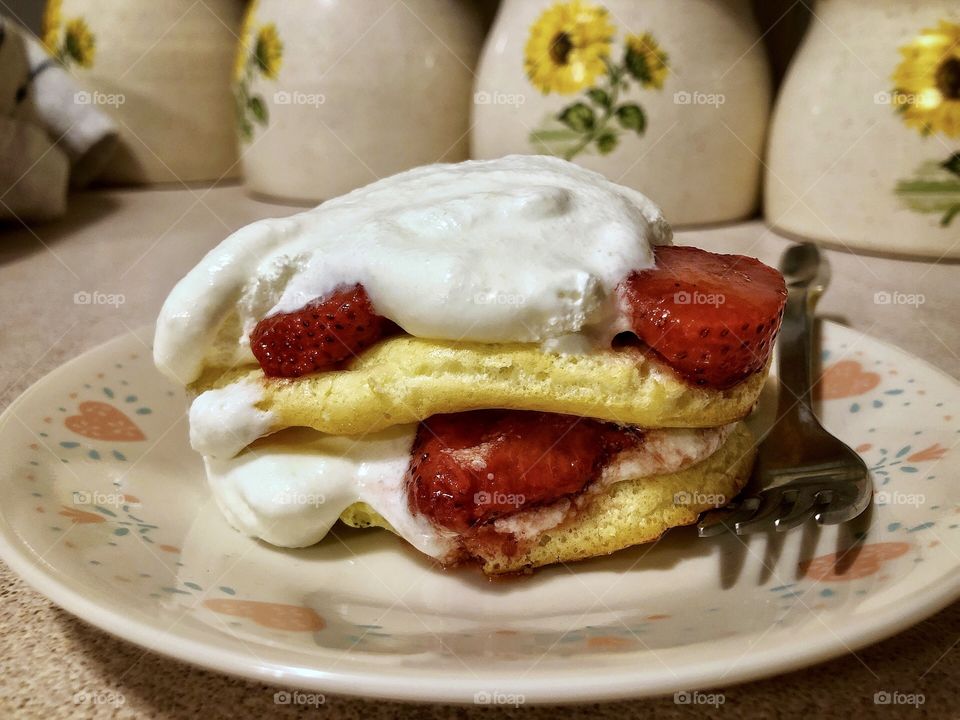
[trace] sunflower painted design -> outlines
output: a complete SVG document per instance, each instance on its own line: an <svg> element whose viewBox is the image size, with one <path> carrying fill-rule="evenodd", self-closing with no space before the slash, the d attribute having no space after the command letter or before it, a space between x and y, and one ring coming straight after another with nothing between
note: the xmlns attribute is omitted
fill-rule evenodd
<svg viewBox="0 0 960 720"><path fill-rule="evenodd" d="M547 120L544 126L530 133L530 143L540 152L561 156L569 160L590 148L604 155L616 149L623 131L643 135L646 130L646 116L641 106L634 102L621 102L621 97L633 80L643 89L662 89L669 74L668 56L650 33L627 35L620 61L613 60L615 28L610 22L606 8L576 0L558 3L545 10L531 27L524 53L524 70L531 84L545 94L553 93L567 95L583 91L583 98L568 105Z"/></svg>
<svg viewBox="0 0 960 720"><path fill-rule="evenodd" d="M611 43L615 30L608 20L607 9L574 1L555 5L544 12L532 27L525 51L524 67L530 82L544 93L572 94L592 84L597 77L606 71L606 58L610 55Z"/></svg>
<svg viewBox="0 0 960 720"><path fill-rule="evenodd" d="M260 76L269 80L276 80L282 64L283 54L283 46L276 25L272 23L257 25L256 19L257 1L253 0L248 7L243 21L234 69L234 92L239 133L243 141L252 140L255 124L266 126L269 121L269 111L262 96L251 92L250 86L255 78Z"/></svg>
<svg viewBox="0 0 960 720"><path fill-rule="evenodd" d="M627 37L625 63L631 70L631 74L638 79L643 87L648 88L662 89L666 78L669 73L668 66L668 57L649 32L642 35L631 35Z"/></svg>
<svg viewBox="0 0 960 720"><path fill-rule="evenodd" d="M243 77L247 68L251 47L251 40L254 33L254 20L258 4L257 0L251 0L246 7L241 24L235 58L233 78L235 82L239 82Z"/></svg>
<svg viewBox="0 0 960 720"><path fill-rule="evenodd" d="M940 134L950 138L960 138L960 25L942 19L936 27L926 28L908 44L900 48L902 59L892 75L894 89L891 95L891 103L906 125L925 136ZM919 166L913 178L898 183L895 191L908 208L916 212L941 214L941 225L947 228L960 213L960 152L955 152L943 162L927 161Z"/></svg>
<svg viewBox="0 0 960 720"><path fill-rule="evenodd" d="M257 37L254 55L257 65L263 75L270 79L276 79L282 60L283 46L279 38L275 24L271 23L261 27Z"/></svg>
<svg viewBox="0 0 960 720"><path fill-rule="evenodd" d="M48 0L44 12L42 20L42 41L49 52L55 53L59 42L59 34L62 23L62 0Z"/></svg>
<svg viewBox="0 0 960 720"><path fill-rule="evenodd" d="M941 133L949 137L960 137L960 25L941 21L937 27L925 29L910 43L900 49L903 59L892 76L896 89L893 96L895 106L902 114L905 123L924 134Z"/></svg>
<svg viewBox="0 0 960 720"><path fill-rule="evenodd" d="M77 17L64 21L62 9L62 0L49 0L45 10L42 22L42 42L53 57L66 66L73 63L86 68L93 67L96 46L95 37L84 19Z"/></svg>

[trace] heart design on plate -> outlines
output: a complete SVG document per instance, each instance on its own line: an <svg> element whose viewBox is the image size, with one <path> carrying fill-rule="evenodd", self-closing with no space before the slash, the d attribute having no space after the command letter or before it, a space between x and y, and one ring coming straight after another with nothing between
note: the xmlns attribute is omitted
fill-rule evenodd
<svg viewBox="0 0 960 720"><path fill-rule="evenodd" d="M209 599L202 602L203 606L217 613L247 618L264 627L280 630L310 632L322 630L325 626L324 620L311 608L294 605L245 600L223 599Z"/></svg>
<svg viewBox="0 0 960 720"><path fill-rule="evenodd" d="M882 377L875 372L865 371L859 362L851 360L844 360L833 364L825 369L816 388L816 395L821 399L836 399L856 396L866 393L879 385Z"/></svg>
<svg viewBox="0 0 960 720"><path fill-rule="evenodd" d="M86 401L79 404L78 408L79 414L67 417L64 425L70 430L85 437L98 440L128 442L145 440L146 437L142 430L121 411L109 404L97 401Z"/></svg>
<svg viewBox="0 0 960 720"><path fill-rule="evenodd" d="M886 561L902 556L911 549L911 544L900 542L887 542L861 546L858 550L841 553L832 553L799 563L800 572L806 577L818 581L846 581L870 576L878 572ZM849 552L857 554L845 557Z"/></svg>

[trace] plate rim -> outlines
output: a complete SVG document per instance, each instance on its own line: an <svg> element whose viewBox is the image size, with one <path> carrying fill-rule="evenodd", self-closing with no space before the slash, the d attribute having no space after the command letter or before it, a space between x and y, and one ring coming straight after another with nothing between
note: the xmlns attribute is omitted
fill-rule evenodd
<svg viewBox="0 0 960 720"><path fill-rule="evenodd" d="M939 612L960 598L960 561L909 607L898 604L832 631L821 633L787 653L780 648L755 645L737 659L735 672L726 677L730 658L717 657L674 669L639 669L626 658L620 670L605 669L600 675L576 674L583 664L573 667L569 673L552 670L549 675L512 677L503 670L477 670L474 675L432 676L421 668L371 666L369 670L309 668L272 661L263 662L240 652L153 627L150 623L104 606L71 587L54 567L47 570L15 532L6 515L0 510L0 557L22 580L54 604L112 636L173 660L278 687L284 687L346 696L431 703L473 704L473 694L483 690L522 696L524 704L550 704L618 700L667 695L675 691L727 687L802 669L852 652L895 635ZM0 433L15 416L16 409L27 402L40 385L67 375L74 366L133 338L139 341L152 325L143 325L88 349L33 382L0 413ZM889 342L830 320L820 319L821 323L870 340L910 358L915 363L959 388L960 382L938 367ZM409 682L414 678L431 678L429 688Z"/></svg>

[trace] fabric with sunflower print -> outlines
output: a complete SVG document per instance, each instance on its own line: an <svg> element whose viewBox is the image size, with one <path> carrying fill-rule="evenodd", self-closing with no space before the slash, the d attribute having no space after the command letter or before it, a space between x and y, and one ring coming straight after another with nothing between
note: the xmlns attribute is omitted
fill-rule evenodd
<svg viewBox="0 0 960 720"><path fill-rule="evenodd" d="M256 18L257 2L253 0L248 7L241 30L234 70L234 93L239 133L243 141L249 141L253 138L255 124L266 126L269 121L269 111L263 96L250 91L252 82L257 76L270 80L277 80L283 57L283 46L276 26L273 22L257 26Z"/></svg>
<svg viewBox="0 0 960 720"><path fill-rule="evenodd" d="M530 142L540 152L562 156L568 161L591 148L604 155L616 150L622 132L644 135L647 124L646 115L640 103L620 101L634 81L641 89L661 90L669 73L668 57L650 32L626 35L622 57L616 62L613 57L616 29L610 21L608 11L602 6L572 0L556 4L544 11L531 27L524 53L524 70L531 84L545 94L571 95L583 91L583 98L564 107L543 126L530 134Z"/></svg>
<svg viewBox="0 0 960 720"><path fill-rule="evenodd" d="M96 43L94 35L83 18L75 17L64 20L61 0L48 0L42 20L42 42L50 54L64 66L75 64L85 68L92 67L95 57Z"/></svg>
<svg viewBox="0 0 960 720"><path fill-rule="evenodd" d="M902 59L893 74L894 89L891 96L893 106L907 126L926 136L940 134L949 138L960 138L960 25L942 19L937 26L925 29L907 45L900 48ZM955 152L943 161L927 160L920 165L912 178L899 181L895 191L907 208L915 212L941 214L940 225L947 228L960 213L960 152Z"/></svg>

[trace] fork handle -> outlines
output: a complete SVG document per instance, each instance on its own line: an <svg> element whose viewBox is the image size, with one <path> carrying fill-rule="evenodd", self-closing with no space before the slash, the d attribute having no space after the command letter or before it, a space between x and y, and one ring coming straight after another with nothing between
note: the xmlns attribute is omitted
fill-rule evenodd
<svg viewBox="0 0 960 720"><path fill-rule="evenodd" d="M778 372L780 387L778 402L778 418L788 427L805 426L815 421L812 406L813 331L815 306L824 289L824 284L798 281L789 283L787 287L788 294L777 346Z"/></svg>

